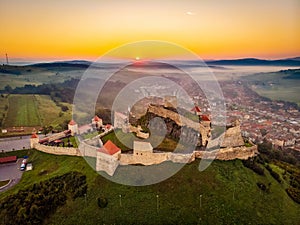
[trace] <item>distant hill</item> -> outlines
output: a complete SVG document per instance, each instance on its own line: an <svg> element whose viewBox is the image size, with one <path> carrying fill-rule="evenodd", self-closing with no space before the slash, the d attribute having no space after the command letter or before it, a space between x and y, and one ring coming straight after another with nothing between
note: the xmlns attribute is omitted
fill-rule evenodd
<svg viewBox="0 0 300 225"><path fill-rule="evenodd" d="M282 70L277 72L259 73L243 77L242 80L246 81L250 85L253 90L262 96L269 98L273 100L282 100L296 103L300 107L300 100L299 96L300 88L300 69L290 69L286 70Z"/></svg>
<svg viewBox="0 0 300 225"><path fill-rule="evenodd" d="M284 59L274 60L270 60L251 58L235 59L225 60L221 60L207 61L205 62L209 65L226 65L245 66L300 66L300 57L296 57L297 58Z"/></svg>

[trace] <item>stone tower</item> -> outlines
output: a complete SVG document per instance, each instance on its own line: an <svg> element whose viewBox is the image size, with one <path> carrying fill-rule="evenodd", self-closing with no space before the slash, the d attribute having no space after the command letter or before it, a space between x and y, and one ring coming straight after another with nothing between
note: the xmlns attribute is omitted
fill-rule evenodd
<svg viewBox="0 0 300 225"><path fill-rule="evenodd" d="M78 125L73 119L69 122L68 127L68 129L71 130L71 135L74 136L76 134L78 134Z"/></svg>
<svg viewBox="0 0 300 225"><path fill-rule="evenodd" d="M37 134L35 133L33 133L30 139L30 148L34 148L36 143L37 145L39 142L39 138Z"/></svg>

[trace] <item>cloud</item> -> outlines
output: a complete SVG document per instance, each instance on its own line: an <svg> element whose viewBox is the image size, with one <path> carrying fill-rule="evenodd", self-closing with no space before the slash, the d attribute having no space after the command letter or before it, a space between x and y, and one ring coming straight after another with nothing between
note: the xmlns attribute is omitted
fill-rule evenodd
<svg viewBox="0 0 300 225"><path fill-rule="evenodd" d="M186 12L187 15L192 16L196 14L196 13L189 11Z"/></svg>

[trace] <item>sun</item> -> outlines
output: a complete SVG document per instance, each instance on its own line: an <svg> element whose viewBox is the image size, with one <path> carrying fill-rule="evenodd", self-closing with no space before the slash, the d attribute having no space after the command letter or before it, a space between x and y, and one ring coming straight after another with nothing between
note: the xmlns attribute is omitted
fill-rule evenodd
<svg viewBox="0 0 300 225"><path fill-rule="evenodd" d="M139 61L141 59L139 58L141 57L137 56L136 55L135 60Z"/></svg>

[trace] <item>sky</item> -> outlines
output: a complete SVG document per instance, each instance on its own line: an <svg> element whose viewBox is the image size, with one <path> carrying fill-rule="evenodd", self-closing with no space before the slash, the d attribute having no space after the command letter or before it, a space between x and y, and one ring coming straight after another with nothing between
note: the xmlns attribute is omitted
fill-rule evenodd
<svg viewBox="0 0 300 225"><path fill-rule="evenodd" d="M144 1L125 0L121 1L81 0L0 0L0 25L1 29L0 42L0 58L4 58L6 52L10 59L94 59L99 57L114 48L132 42L146 40L158 40L170 42L180 45L194 52L204 59L220 59L252 57L269 59L286 58L300 56L300 0L248 0L244 1L236 0L168 0L162 1L158 0Z"/></svg>

